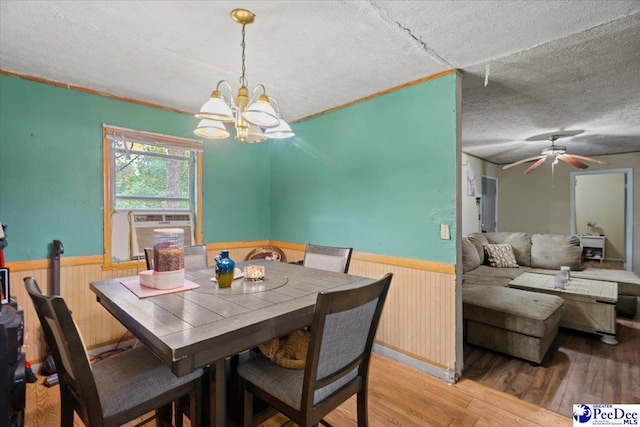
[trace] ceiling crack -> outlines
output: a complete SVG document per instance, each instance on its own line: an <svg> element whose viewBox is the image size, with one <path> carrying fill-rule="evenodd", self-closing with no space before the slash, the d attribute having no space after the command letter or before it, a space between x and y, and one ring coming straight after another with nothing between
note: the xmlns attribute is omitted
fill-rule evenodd
<svg viewBox="0 0 640 427"><path fill-rule="evenodd" d="M423 50L427 52L428 55L434 58L443 65L447 66L449 68L455 68L443 58L436 52L427 45L421 38L414 35L410 28L406 27L397 21L393 21L396 25L396 26L400 28L404 31L412 38L419 43Z"/></svg>
<svg viewBox="0 0 640 427"><path fill-rule="evenodd" d="M364 2L369 5L378 15L384 22L400 29L400 30L408 35L419 44L421 49L426 52L428 56L434 59L442 65L448 68L455 68L452 64L447 61L434 50L427 45L422 39L414 34L411 29L399 22L389 18L387 15L385 10L381 8L371 1Z"/></svg>

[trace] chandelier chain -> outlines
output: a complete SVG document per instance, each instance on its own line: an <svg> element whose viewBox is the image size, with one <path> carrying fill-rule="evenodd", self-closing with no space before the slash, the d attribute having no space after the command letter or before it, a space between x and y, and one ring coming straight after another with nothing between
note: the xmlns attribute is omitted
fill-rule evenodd
<svg viewBox="0 0 640 427"><path fill-rule="evenodd" d="M242 33L241 31L242 37L241 45L242 51L242 74L240 78L240 82L241 86L245 87L248 86L248 82L245 76L245 69L246 71L245 64L245 28L246 24L243 24L242 27Z"/></svg>

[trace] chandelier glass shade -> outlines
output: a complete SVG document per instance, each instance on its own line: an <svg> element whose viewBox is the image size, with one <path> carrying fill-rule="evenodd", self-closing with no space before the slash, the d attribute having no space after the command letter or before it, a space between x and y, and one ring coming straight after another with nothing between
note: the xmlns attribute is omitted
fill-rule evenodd
<svg viewBox="0 0 640 427"><path fill-rule="evenodd" d="M235 139L247 143L258 143L270 139L283 139L295 136L291 128L282 118L277 101L267 96L265 85L259 84L254 88L253 93L249 96L248 82L245 76L245 26L254 21L255 15L250 11L243 9L234 9L231 14L234 20L242 25L242 74L240 78L240 86L235 101L232 97L233 92L230 84L223 79L219 82L209 98L195 116L201 120L193 132L200 137L210 139L224 139L230 136L224 124L233 122L236 132ZM229 97L225 96L220 90L224 87L228 87ZM255 95L259 90L263 92L254 100Z"/></svg>

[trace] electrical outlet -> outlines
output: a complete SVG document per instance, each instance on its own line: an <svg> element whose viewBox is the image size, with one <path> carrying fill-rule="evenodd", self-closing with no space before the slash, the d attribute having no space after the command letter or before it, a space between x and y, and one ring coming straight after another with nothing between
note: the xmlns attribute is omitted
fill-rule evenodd
<svg viewBox="0 0 640 427"><path fill-rule="evenodd" d="M449 226L446 224L441 224L440 229L440 236L442 240L450 240L450 233Z"/></svg>

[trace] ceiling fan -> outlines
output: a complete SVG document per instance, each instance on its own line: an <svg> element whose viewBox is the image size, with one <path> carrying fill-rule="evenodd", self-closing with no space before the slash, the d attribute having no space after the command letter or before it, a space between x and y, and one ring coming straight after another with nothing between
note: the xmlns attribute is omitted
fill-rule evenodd
<svg viewBox="0 0 640 427"><path fill-rule="evenodd" d="M523 173L527 175L530 174L543 164L548 159L552 159L552 167L556 165L558 161L562 161L580 169L584 169L588 168L588 165L579 160L587 161L603 165L609 165L609 163L601 160L579 155L566 153L566 147L562 146L556 146L555 141L560 138L565 137L572 136L583 131L579 131L563 134L551 134L544 137L551 142L550 146L543 149L540 155L524 159L510 164L503 167L504 170L524 163L536 160L536 162ZM527 140L534 140L534 138L530 138Z"/></svg>

